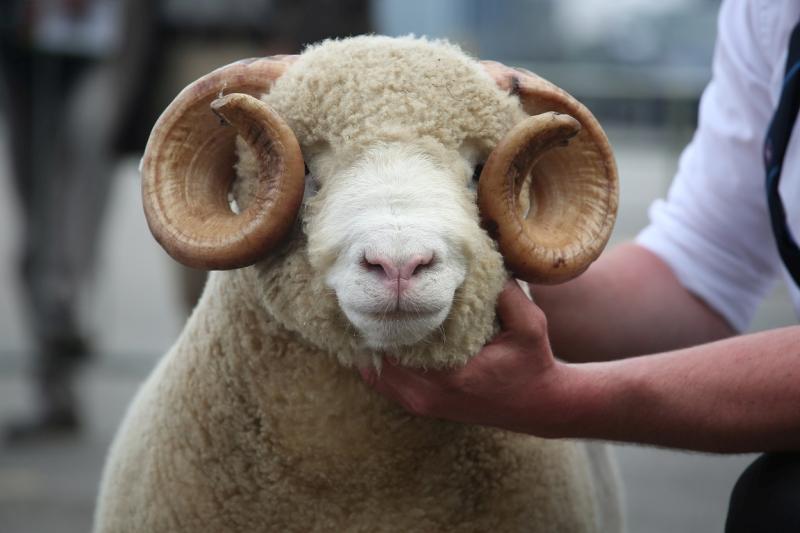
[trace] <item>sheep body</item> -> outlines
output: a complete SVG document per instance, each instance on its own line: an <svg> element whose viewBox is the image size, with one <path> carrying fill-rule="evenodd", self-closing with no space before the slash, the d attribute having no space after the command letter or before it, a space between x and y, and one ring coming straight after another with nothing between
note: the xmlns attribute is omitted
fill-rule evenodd
<svg viewBox="0 0 800 533"><path fill-rule="evenodd" d="M538 439L497 430L413 417L373 393L349 366L370 362L374 356L349 324L319 271L337 250L314 245L314 217L336 189L324 184L285 245L252 267L212 274L202 297L180 337L136 395L109 453L96 511L95 532L266 531L505 531L613 532L619 529L618 507L592 476L592 460L582 444ZM412 143L441 164L453 163L458 153L484 155L522 114L518 101L499 90L477 64L450 45L415 40L368 37L323 44L304 54L264 98L292 125L312 171L331 176L376 143ZM457 291L447 320L426 341L398 349L397 356L409 365L442 367L463 363L496 332L493 304L506 276L501 257L489 236L476 230L468 234L469 274ZM243 207L248 204L255 167L241 143L235 198ZM366 84L359 77L364 70L378 71L384 87ZM435 91L413 90L407 101L397 95L437 80ZM385 67L407 58L413 68ZM455 90L457 98L441 106L441 98ZM463 206L477 220L475 207Z"/></svg>
<svg viewBox="0 0 800 533"><path fill-rule="evenodd" d="M227 531L607 531L595 528L594 490L583 448L573 443L542 440L496 430L411 417L373 395L352 371L298 341L296 336L275 324L248 296L249 283L236 273L214 273L198 309L213 306L219 314L195 312L179 340L137 394L112 449L97 512L96 532ZM202 339L203 351L182 341L187 338Z"/></svg>

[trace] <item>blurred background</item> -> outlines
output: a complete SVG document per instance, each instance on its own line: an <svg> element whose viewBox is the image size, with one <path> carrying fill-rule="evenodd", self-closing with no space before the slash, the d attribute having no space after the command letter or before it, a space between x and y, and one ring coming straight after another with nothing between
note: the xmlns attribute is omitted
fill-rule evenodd
<svg viewBox="0 0 800 533"><path fill-rule="evenodd" d="M130 398L151 367L177 336L203 276L178 269L150 237L141 211L137 167L147 134L158 114L184 85L216 67L242 57L299 51L304 44L326 37L369 32L446 37L478 56L528 68L561 86L589 106L605 126L617 154L621 177L621 208L612 243L630 239L647 223L647 206L668 189L680 151L693 132L699 95L708 80L719 0L619 0L612 5L602 0L349 0L345 1L220 0L4 0L0 5L0 320L0 422L4 431L0 452L0 532L88 532L95 494L105 452ZM629 532L721 532L731 485L752 457L694 454L616 445L626 496ZM785 289L777 286L755 319L754 330L795 323Z"/></svg>

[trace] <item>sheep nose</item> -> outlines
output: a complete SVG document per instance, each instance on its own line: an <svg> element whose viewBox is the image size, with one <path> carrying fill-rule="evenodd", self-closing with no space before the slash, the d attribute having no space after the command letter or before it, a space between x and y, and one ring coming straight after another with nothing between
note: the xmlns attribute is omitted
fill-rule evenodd
<svg viewBox="0 0 800 533"><path fill-rule="evenodd" d="M391 258L381 255L366 254L364 257L365 266L369 269L375 271L381 271L389 281L405 280L407 281L420 273L423 268L432 264L433 260L433 252L427 252L420 254L416 254L409 259L404 261L397 261Z"/></svg>

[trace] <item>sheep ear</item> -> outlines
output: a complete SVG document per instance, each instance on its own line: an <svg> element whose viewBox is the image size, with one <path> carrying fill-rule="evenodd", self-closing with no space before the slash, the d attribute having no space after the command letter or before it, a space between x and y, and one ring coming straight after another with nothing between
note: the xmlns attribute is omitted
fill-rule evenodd
<svg viewBox="0 0 800 533"><path fill-rule="evenodd" d="M141 166L143 203L148 224L155 238L173 258L191 267L206 269L232 269L252 264L265 255L288 233L299 209L304 189L304 163L298 142L288 125L268 106L254 97L267 91L294 59L291 55L240 61L216 70L194 82L181 92L159 118L150 135ZM256 153L259 183L255 197L260 199L235 215L229 206L228 193L235 174L235 141L238 134Z"/></svg>
<svg viewBox="0 0 800 533"><path fill-rule="evenodd" d="M579 275L598 257L608 240L615 221L618 201L618 181L616 165L608 139L598 122L586 107L560 88L528 71L486 61L481 64L500 88L518 96L525 111L532 116L516 125L498 145L487 160L479 180L478 199L484 226L497 241L508 267L519 278L534 283L560 283ZM529 183L528 190L523 190L523 183Z"/></svg>

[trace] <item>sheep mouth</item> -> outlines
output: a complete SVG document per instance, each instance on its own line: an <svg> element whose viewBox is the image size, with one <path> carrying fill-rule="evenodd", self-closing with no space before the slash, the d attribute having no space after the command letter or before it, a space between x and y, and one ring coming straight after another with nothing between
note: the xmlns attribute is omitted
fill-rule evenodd
<svg viewBox="0 0 800 533"><path fill-rule="evenodd" d="M350 310L345 312L349 320L357 329L369 347L379 349L391 349L396 347L416 344L426 337L440 326L449 311L449 307L437 310L415 311L393 310L383 312Z"/></svg>
<svg viewBox="0 0 800 533"><path fill-rule="evenodd" d="M395 310L391 310L383 312L364 312L363 315L371 320L380 321L405 321L423 319L430 319L436 316L441 311L417 311Z"/></svg>

